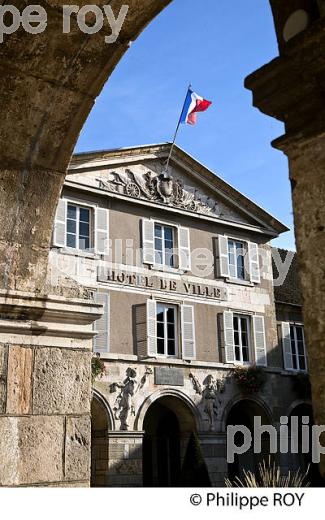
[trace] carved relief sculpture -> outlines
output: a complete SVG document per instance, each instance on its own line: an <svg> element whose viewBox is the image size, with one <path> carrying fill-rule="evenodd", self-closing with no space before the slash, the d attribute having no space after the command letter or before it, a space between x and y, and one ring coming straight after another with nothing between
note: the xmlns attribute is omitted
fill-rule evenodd
<svg viewBox="0 0 325 520"><path fill-rule="evenodd" d="M149 367L146 366L145 368L145 372L141 379L139 383L136 391L140 391L144 386L147 380L148 376L153 374L153 370Z"/></svg>
<svg viewBox="0 0 325 520"><path fill-rule="evenodd" d="M202 386L194 374L190 373L189 376L192 382L193 388L197 394L202 396L204 408L204 412L207 416L209 423L209 429L211 432L214 428L214 421L218 414L219 409L222 401L220 395L224 392L225 388L225 379L221 380L214 380L213 375L208 375L203 382L204 387L202 390Z"/></svg>
<svg viewBox="0 0 325 520"><path fill-rule="evenodd" d="M136 377L137 377L136 369L128 368L126 371L126 377L122 383L114 383L110 385L110 392L113 393L119 388L120 392L116 398L115 403L113 409L115 418L121 421L120 430L128 430L129 426L127 421L129 414L135 415L135 410L134 406L133 399L134 394L137 383Z"/></svg>
<svg viewBox="0 0 325 520"><path fill-rule="evenodd" d="M116 398L113 408L115 418L120 421L120 430L127 431L129 427L128 420L129 415L135 415L134 397L135 393L141 390L145 384L149 375L153 373L152 369L148 367L145 368L145 373L138 384L137 378L137 373L135 369L129 367L126 371L126 377L122 383L112 383L110 386L110 392L113 393L120 389L120 391Z"/></svg>
<svg viewBox="0 0 325 520"><path fill-rule="evenodd" d="M158 175L151 171L148 171L144 174L135 173L128 169L123 172L110 172L108 178L100 178L98 179L100 189L126 195L135 198L143 198L148 200L162 203L182 209L204 214L210 214L217 217L220 216L220 209L217 203L208 197L202 197L197 189L189 187L185 188L181 180L162 174Z"/></svg>
<svg viewBox="0 0 325 520"><path fill-rule="evenodd" d="M192 382L193 388L197 394L202 395L202 388L200 383L197 378L196 378L194 374L190 373L189 376Z"/></svg>

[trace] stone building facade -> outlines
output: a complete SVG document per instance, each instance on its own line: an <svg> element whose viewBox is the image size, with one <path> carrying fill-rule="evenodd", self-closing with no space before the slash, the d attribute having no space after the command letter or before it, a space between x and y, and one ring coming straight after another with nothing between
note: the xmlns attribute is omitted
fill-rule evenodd
<svg viewBox="0 0 325 520"><path fill-rule="evenodd" d="M92 485L97 486L175 486L189 483L188 469L195 446L201 452L212 486L223 486L225 476L241 475L244 469L253 469L268 451L268 445L264 438L261 455L253 455L251 450L228 465L226 430L228 425L244 424L251 429L254 416L259 416L263 425L272 425L279 429L281 415L291 417L298 406L310 407L308 395L299 395L295 375L308 372L300 304L281 300L274 291L274 271L285 266L283 252L271 250L270 241L288 228L176 146L169 171L165 171L169 145L164 144L75 155L72 160L57 209L50 258L52 285L81 285L103 308L103 315L94 325L94 351L103 363L106 370L94 380L92 410ZM262 368L264 384L254 392L243 391L236 381L232 371L237 366ZM280 455L277 459L283 470L305 466L299 455Z"/></svg>

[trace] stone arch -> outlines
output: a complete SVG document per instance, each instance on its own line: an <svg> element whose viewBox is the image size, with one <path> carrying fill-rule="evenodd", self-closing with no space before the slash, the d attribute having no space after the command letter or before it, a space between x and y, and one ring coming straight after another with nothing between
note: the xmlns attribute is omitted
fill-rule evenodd
<svg viewBox="0 0 325 520"><path fill-rule="evenodd" d="M296 400L290 404L289 408L288 406L285 416L290 417L296 408L302 405L306 405L312 407L312 403L310 399L298 399Z"/></svg>
<svg viewBox="0 0 325 520"><path fill-rule="evenodd" d="M288 417L289 436L294 443L297 451L288 452L288 464L293 471L299 470L303 473L308 472L307 481L313 486L324 486L324 480L321 478L319 470L319 465L313 461L313 437L314 415L312 404L309 399L297 399L288 407L286 417ZM307 428L309 436L309 448L307 452L304 450L302 442L302 428L303 424L302 419L304 417L308 417L309 421L306 425L304 422L304 428ZM296 422L292 422L294 417Z"/></svg>
<svg viewBox="0 0 325 520"><path fill-rule="evenodd" d="M108 434L114 427L114 420L112 412L108 403L104 396L98 391L93 389L91 407L91 487L100 487L108 485L109 471L109 453Z"/></svg>
<svg viewBox="0 0 325 520"><path fill-rule="evenodd" d="M0 210L1 227L0 232L0 266L1 286L6 289L27 290L44 290L46 275L48 254L55 211L69 161L80 131L96 99L108 78L130 45L150 22L169 4L172 0L128 0L129 9L116 43L106 44L104 37L112 31L107 28L97 34L87 35L79 29L75 15L71 17L71 34L62 34L62 10L58 2L41 2L46 6L48 24L45 32L33 36L21 28L12 35L7 35L0 49L1 68L0 105L1 113L7 115L0 120L0 182L2 192ZM117 15L124 1L116 0L110 3ZM95 3L101 8L108 1L100 0ZM81 8L88 3L83 0L76 3Z"/></svg>
<svg viewBox="0 0 325 520"><path fill-rule="evenodd" d="M107 400L98 390L94 389L92 391L93 396L93 400L96 400L100 404L102 409L105 413L107 421L107 425L109 430L115 430L115 421L113 413L109 404Z"/></svg>
<svg viewBox="0 0 325 520"><path fill-rule="evenodd" d="M199 443L197 435L198 423L198 413L194 404L182 391L173 389L165 389L156 392L147 398L137 417L137 423L144 433L143 442L143 482L146 487L175 487L184 485L194 478L197 485L201 482L198 475L199 470L195 471L192 465L197 463L197 451ZM209 481L207 473L204 473L205 483Z"/></svg>
<svg viewBox="0 0 325 520"><path fill-rule="evenodd" d="M194 403L186 394L179 390L173 389L162 389L164 390L159 390L147 397L141 406L136 417L135 424L135 430L142 431L144 422L145 416L149 408L153 403L159 399L166 397L170 397L178 399L183 406L183 414L186 414L186 411L192 414L195 421L196 428L199 432L202 428L202 418L200 413L198 409Z"/></svg>
<svg viewBox="0 0 325 520"><path fill-rule="evenodd" d="M269 435L264 433L260 438L261 446L259 451L255 452L255 417L261 417L261 424L266 425L272 425L272 415L268 407L262 399L257 396L246 395L248 396L237 396L229 403L224 412L223 423L224 421L224 431L227 431L227 445L229 441L227 427L231 425L235 427L231 432L233 436L232 439L236 446L241 447L245 440L249 440L246 436L248 431L251 435L249 443L243 452L234 449L233 460L228 459L228 476L231 481L235 481L237 478L244 479L247 471L257 474L259 465L263 460L268 462L270 455L270 439ZM243 426L246 429L243 431L239 428Z"/></svg>
<svg viewBox="0 0 325 520"><path fill-rule="evenodd" d="M221 421L221 429L223 433L226 433L226 428L229 415L234 406L242 401L250 401L254 403L260 407L264 412L266 417L269 424L273 424L274 420L273 419L273 415L271 410L267 403L259 397L254 395L244 396L240 394L237 394L227 403L223 410Z"/></svg>

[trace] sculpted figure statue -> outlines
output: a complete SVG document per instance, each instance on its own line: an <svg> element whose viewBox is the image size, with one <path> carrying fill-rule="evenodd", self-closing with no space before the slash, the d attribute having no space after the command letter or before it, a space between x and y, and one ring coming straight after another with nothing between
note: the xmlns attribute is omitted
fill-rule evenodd
<svg viewBox="0 0 325 520"><path fill-rule="evenodd" d="M214 428L214 420L218 415L218 409L221 403L220 394L224 392L225 386L225 381L218 380L214 380L213 375L208 375L203 383L204 389L202 395L204 402L204 412L207 414L209 422L209 429L211 432Z"/></svg>
<svg viewBox="0 0 325 520"><path fill-rule="evenodd" d="M133 398L136 393L142 390L149 376L154 373L150 367L145 367L145 372L139 382L137 380L137 373L135 369L129 367L126 371L126 377L122 383L112 383L110 386L110 393L115 393L117 389L121 389L115 400L113 409L115 418L121 422L120 426L120 430L128 430L129 426L128 422L127 422L129 415L135 415L135 410Z"/></svg>
<svg viewBox="0 0 325 520"><path fill-rule="evenodd" d="M128 368L126 371L126 377L122 383L113 383L110 387L110 391L113 392L119 387L120 391L115 401L114 408L114 415L116 419L120 420L121 424L120 426L120 430L128 430L129 426L127 421L129 414L135 415L135 411L133 401L133 397L137 386L137 382L136 378L137 376L136 369Z"/></svg>

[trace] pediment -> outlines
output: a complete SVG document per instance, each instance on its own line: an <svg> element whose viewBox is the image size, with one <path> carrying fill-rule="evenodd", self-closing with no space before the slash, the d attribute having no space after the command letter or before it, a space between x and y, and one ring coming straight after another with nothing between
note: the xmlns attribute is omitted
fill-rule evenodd
<svg viewBox="0 0 325 520"><path fill-rule="evenodd" d="M277 234L288 229L264 210L235 189L183 151L176 146L167 175L166 170L166 160L169 150L169 145L163 144L144 147L90 153L77 155L71 165L67 179L76 184L86 185L114 196L136 200L143 203L154 204L199 215L205 215L211 218L260 228L269 234Z"/></svg>
<svg viewBox="0 0 325 520"><path fill-rule="evenodd" d="M174 168L170 169L168 177L163 172L163 168L154 164L146 165L139 165L106 170L99 172L88 172L87 177L93 179L92 186L96 185L101 190L118 195L123 195L131 199L136 199L167 206L197 214L208 215L217 219L229 220L234 222L249 223L253 223L239 212L232 208L200 186L196 184L178 170ZM87 182L85 177L82 179Z"/></svg>

